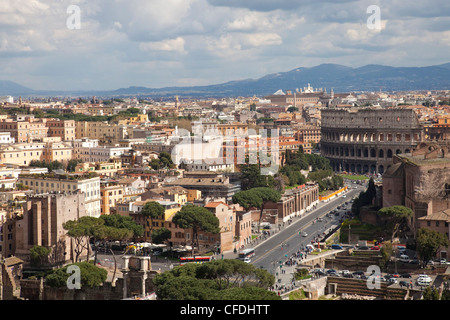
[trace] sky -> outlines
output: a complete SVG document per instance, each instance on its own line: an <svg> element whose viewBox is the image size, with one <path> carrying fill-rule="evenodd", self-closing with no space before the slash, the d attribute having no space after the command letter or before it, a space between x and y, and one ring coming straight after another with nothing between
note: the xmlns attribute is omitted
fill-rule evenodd
<svg viewBox="0 0 450 320"><path fill-rule="evenodd" d="M9 80L36 90L112 90L134 86L157 88L169 86L191 86L216 84L234 80L255 79L268 74L288 71L301 67L311 67L326 63L334 63L354 67L372 64L408 67L436 65L450 62L450 0L413 1L409 0L157 0L0 0L0 80Z"/></svg>

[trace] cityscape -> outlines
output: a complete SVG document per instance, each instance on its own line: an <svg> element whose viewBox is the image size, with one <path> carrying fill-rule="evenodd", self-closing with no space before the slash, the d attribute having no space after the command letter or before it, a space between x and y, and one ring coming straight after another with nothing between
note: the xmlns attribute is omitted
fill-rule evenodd
<svg viewBox="0 0 450 320"><path fill-rule="evenodd" d="M0 46L0 63L3 79L0 83L0 300L27 301L196 301L171 311L178 315L202 316L225 315L273 315L270 303L295 300L299 303L322 300L355 301L450 300L450 84L449 43L437 43L439 49L417 63L423 48L417 49L415 60L405 54L406 67L397 60L351 52L356 61L332 49L320 58L289 64L288 57L278 64L256 42L289 50L281 35L304 24L296 10L311 11L311 5L268 2L242 4L212 0L172 1L168 5L156 0L142 6L142 14L113 5L59 2L52 6L36 0L34 6L6 0L11 18L27 17L37 10L47 18L54 33L39 25L38 44L21 36L11 48L9 37ZM80 44L99 30L98 53L112 49L108 38L141 37L142 15L149 14L157 21L157 13L197 19L197 23L163 21L139 47L149 59L123 49L124 56L143 67L141 72L133 68L119 80L118 71L129 66L122 62L111 63L113 53L105 53L105 64L111 75L93 57L93 70L66 75L53 77L48 58L61 65L59 41L65 43L68 31L75 35L70 70L85 62ZM356 6L318 1L318 5L336 25L354 23L346 26L349 49L351 37L358 37L365 51L369 39L386 41L385 51L391 50L387 38L398 7L350 0ZM432 10L419 19L421 6L416 4L406 14L416 19L428 33L428 17L449 21L448 5L434 1L443 8L441 16ZM190 57L203 31L204 67ZM212 57L214 50L225 61L236 59L236 66L220 72ZM214 38L220 14L227 15L227 37ZM255 63L230 57L237 53L255 55ZM344 11L364 10L356 23ZM209 12L211 18L199 18L194 9ZM305 45L305 56L322 56ZM183 61L182 74L171 75L181 66L170 59ZM53 15L62 13L61 33ZM198 68L198 79L188 74L195 64ZM155 76L145 77L150 60ZM37 64L27 72L19 62ZM264 55L268 64L254 72ZM291 9L290 21L278 20ZM21 22L14 33L25 30L28 25ZM406 40L400 50L409 52L410 47ZM224 305L205 301L235 301ZM216 29L206 36L205 25ZM236 39L227 38L237 31L241 32ZM112 18L98 18L104 11ZM26 53L25 44L37 55ZM123 9L123 17L116 16L119 9ZM333 33L329 42L337 41Z"/></svg>

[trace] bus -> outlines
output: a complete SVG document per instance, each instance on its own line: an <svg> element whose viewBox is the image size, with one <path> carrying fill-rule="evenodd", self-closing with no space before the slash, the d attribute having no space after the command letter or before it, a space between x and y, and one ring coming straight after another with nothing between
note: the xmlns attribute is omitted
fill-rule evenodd
<svg viewBox="0 0 450 320"><path fill-rule="evenodd" d="M195 256L193 257L181 257L180 260L180 265L184 265L187 263L198 263L196 264L212 261L212 257L210 256Z"/></svg>
<svg viewBox="0 0 450 320"><path fill-rule="evenodd" d="M242 260L249 259L250 259L255 256L255 249L253 248L249 248L251 249L246 249L239 252L238 259Z"/></svg>

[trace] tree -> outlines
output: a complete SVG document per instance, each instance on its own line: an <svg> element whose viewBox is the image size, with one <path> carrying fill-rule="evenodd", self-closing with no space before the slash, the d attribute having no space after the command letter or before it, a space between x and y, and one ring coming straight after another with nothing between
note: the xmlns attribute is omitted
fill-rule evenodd
<svg viewBox="0 0 450 320"><path fill-rule="evenodd" d="M51 253L51 249L42 246L36 245L30 249L30 263L32 267L41 267L48 263L49 254Z"/></svg>
<svg viewBox="0 0 450 320"><path fill-rule="evenodd" d="M258 232L263 213L263 210L267 202L272 202L277 203L281 198L281 193L273 189L264 187L259 188L253 188L248 190L237 192L232 198L233 203L237 203L246 209L255 208L259 209L260 213L258 223Z"/></svg>
<svg viewBox="0 0 450 320"><path fill-rule="evenodd" d="M165 212L165 208L159 203L155 201L151 201L146 203L145 204L141 211L142 215L148 219L150 219L149 226L151 235L153 228L153 219L155 219L159 218L163 216ZM144 238L147 239L147 235L145 232Z"/></svg>
<svg viewBox="0 0 450 320"><path fill-rule="evenodd" d="M250 164L241 166L240 171L241 190L247 190L258 187L269 187L271 188L275 186L275 182L273 177L269 175L261 175L261 170L257 164Z"/></svg>
<svg viewBox="0 0 450 320"><path fill-rule="evenodd" d="M155 290L158 297L163 300L185 300L187 299L196 300L277 300L281 299L274 292L266 290L275 283L275 277L264 270L236 259L226 259L213 261L201 264L188 264L183 266L179 266L169 271L156 275L154 279Z"/></svg>
<svg viewBox="0 0 450 320"><path fill-rule="evenodd" d="M424 228L420 228L418 231L416 241L416 249L419 256L423 262L424 266L437 255L439 249L443 247L447 248L449 244L448 239L444 235L432 230Z"/></svg>
<svg viewBox="0 0 450 320"><path fill-rule="evenodd" d="M66 287L67 283L67 279L71 276L67 272L67 268L71 265L77 265L80 269L80 277L81 275L80 283L82 287L86 286L91 288L100 286L107 278L107 271L94 265L87 262L78 262L55 270L46 277L45 280L46 284L52 287Z"/></svg>
<svg viewBox="0 0 450 320"><path fill-rule="evenodd" d="M74 251L75 255L74 262L78 262L83 250L89 246L89 242L88 238L89 238L88 230L86 230L86 226L75 220L69 220L63 224L63 229L67 230L67 234L74 242Z"/></svg>
<svg viewBox="0 0 450 320"><path fill-rule="evenodd" d="M438 289L434 288L432 288L429 286L427 286L423 291L423 300L440 300L439 293Z"/></svg>
<svg viewBox="0 0 450 320"><path fill-rule="evenodd" d="M220 232L219 223L218 218L207 209L203 207L196 206L191 204L187 204L181 208L181 210L176 213L172 220L173 223L184 229L192 229L193 233L192 240L192 255L194 255L195 245L196 243L198 246L198 232L201 231L217 234Z"/></svg>
<svg viewBox="0 0 450 320"><path fill-rule="evenodd" d="M66 169L69 172L75 172L75 169L78 164L82 162L82 160L78 159L72 159L68 161Z"/></svg>
<svg viewBox="0 0 450 320"><path fill-rule="evenodd" d="M171 231L164 227L161 228L153 231L152 236L152 242L156 244L161 244L171 238Z"/></svg>
<svg viewBox="0 0 450 320"><path fill-rule="evenodd" d="M390 220L391 226L391 243L396 235L400 230L404 230L407 226L408 221L413 215L413 211L409 208L399 205L388 207L383 208L378 211L378 215L386 217Z"/></svg>

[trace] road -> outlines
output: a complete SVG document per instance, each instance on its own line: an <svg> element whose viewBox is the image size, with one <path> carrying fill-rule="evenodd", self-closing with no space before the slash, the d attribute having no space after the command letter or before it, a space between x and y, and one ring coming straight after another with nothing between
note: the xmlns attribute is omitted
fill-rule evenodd
<svg viewBox="0 0 450 320"><path fill-rule="evenodd" d="M366 188L357 184L357 189L350 189L346 194L345 198L341 196L324 203L320 203L315 209L307 215L296 220L275 234L255 247L255 256L252 260L252 264L258 267L263 268L272 273L279 267L279 261L284 262L287 258L300 249L311 243L312 239L335 226L339 225L339 217L334 216L326 218L326 214L350 200ZM320 222L314 221L321 216L324 221ZM306 232L307 236L300 235L299 232ZM347 208L350 210L350 204Z"/></svg>

